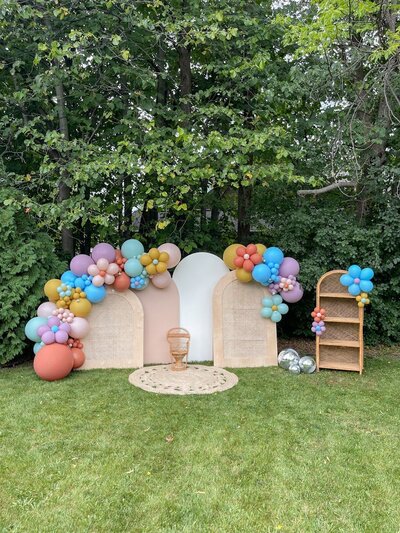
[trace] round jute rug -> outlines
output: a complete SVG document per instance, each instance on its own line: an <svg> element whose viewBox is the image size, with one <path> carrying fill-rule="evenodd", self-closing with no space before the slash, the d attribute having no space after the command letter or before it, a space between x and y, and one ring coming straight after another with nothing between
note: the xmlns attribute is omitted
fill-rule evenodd
<svg viewBox="0 0 400 533"><path fill-rule="evenodd" d="M185 371L175 371L171 370L171 365L158 365L139 369L129 375L129 382L134 385L146 391L162 394L184 395L195 394L209 394L224 391L231 388L237 384L239 378L234 374L229 372L221 368L209 366L195 365L189 365Z"/></svg>

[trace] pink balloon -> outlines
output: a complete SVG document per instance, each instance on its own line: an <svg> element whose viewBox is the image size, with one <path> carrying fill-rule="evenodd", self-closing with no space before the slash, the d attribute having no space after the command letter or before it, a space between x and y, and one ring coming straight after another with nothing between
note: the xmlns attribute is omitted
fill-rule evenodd
<svg viewBox="0 0 400 533"><path fill-rule="evenodd" d="M40 305L39 306L37 310L37 316L47 318L52 315L53 311L57 309L57 307L55 303L51 302L45 302Z"/></svg>
<svg viewBox="0 0 400 533"><path fill-rule="evenodd" d="M107 269L107 273L112 275L116 275L119 271L119 267L118 264L114 263L110 263L108 268Z"/></svg>
<svg viewBox="0 0 400 533"><path fill-rule="evenodd" d="M73 338L77 339L81 339L85 337L89 332L90 326L89 327L89 323L86 319L79 317L74 317L74 318L70 325L71 326L70 335Z"/></svg>
<svg viewBox="0 0 400 533"><path fill-rule="evenodd" d="M299 301L303 297L304 291L300 284L296 282L292 291L282 292L281 291L281 296L284 301L288 303L295 303Z"/></svg>
<svg viewBox="0 0 400 533"><path fill-rule="evenodd" d="M104 277L104 280L105 284L109 285L113 284L115 280L115 276L112 275L107 273Z"/></svg>
<svg viewBox="0 0 400 533"><path fill-rule="evenodd" d="M54 343L55 339L55 335L53 331L52 332L51 330L44 333L41 338L43 343L47 344L51 344Z"/></svg>
<svg viewBox="0 0 400 533"><path fill-rule="evenodd" d="M300 266L298 262L293 258L289 257L285 257L282 262L279 268L279 276L283 277L287 277L290 276L288 275L297 276L300 270Z"/></svg>
<svg viewBox="0 0 400 533"><path fill-rule="evenodd" d="M92 258L85 254L81 254L76 256L71 260L70 265L70 269L75 275L80 276L88 273L88 267L94 263Z"/></svg>
<svg viewBox="0 0 400 533"><path fill-rule="evenodd" d="M107 270L109 266L109 262L108 260L104 258L100 258L97 262L96 264L99 270L103 270L105 271Z"/></svg>
<svg viewBox="0 0 400 533"><path fill-rule="evenodd" d="M62 344L67 342L69 337L68 333L66 331L59 329L55 334L55 338L56 342Z"/></svg>
<svg viewBox="0 0 400 533"><path fill-rule="evenodd" d="M155 275L151 278L151 282L152 282L154 286L160 289L165 288L171 283L172 277L171 279L171 274L167 271L163 272L165 273Z"/></svg>
<svg viewBox="0 0 400 533"><path fill-rule="evenodd" d="M92 284L97 287L103 286L104 284L104 277L103 277L99 275L95 275L92 281Z"/></svg>
<svg viewBox="0 0 400 533"><path fill-rule="evenodd" d="M96 265L97 264L93 264L88 267L88 274L93 276L97 275L99 270Z"/></svg>
<svg viewBox="0 0 400 533"><path fill-rule="evenodd" d="M179 249L175 244L171 243L165 243L158 247L159 252L167 252L169 255L169 259L167 265L168 268L172 268L174 267L180 262L181 258L181 253Z"/></svg>
<svg viewBox="0 0 400 533"><path fill-rule="evenodd" d="M116 257L115 253L115 249L110 244L104 243L99 243L93 248L92 253L91 255L94 261L96 262L100 259L104 258L108 260L109 263L114 262Z"/></svg>

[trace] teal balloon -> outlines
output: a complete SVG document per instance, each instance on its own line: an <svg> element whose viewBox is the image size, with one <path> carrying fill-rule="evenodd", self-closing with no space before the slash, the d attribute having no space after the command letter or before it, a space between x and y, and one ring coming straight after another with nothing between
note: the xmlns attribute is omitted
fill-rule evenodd
<svg viewBox="0 0 400 533"><path fill-rule="evenodd" d="M271 318L272 312L272 311L271 307L263 307L260 312L262 317L265 318Z"/></svg>
<svg viewBox="0 0 400 533"><path fill-rule="evenodd" d="M37 335L37 329L42 326L46 324L48 319L43 317L35 317L28 321L28 322L25 327L25 334L27 338L36 343L37 343L41 342L41 338Z"/></svg>
<svg viewBox="0 0 400 533"><path fill-rule="evenodd" d="M122 256L128 259L136 258L138 256L143 254L144 252L144 248L141 242L136 239L129 239L122 244L121 249Z"/></svg>
<svg viewBox="0 0 400 533"><path fill-rule="evenodd" d="M271 275L271 272L268 266L262 263L261 263L257 265L256 265L253 270L252 272L252 276L254 280L260 283L266 283L269 279Z"/></svg>
<svg viewBox="0 0 400 533"><path fill-rule="evenodd" d="M361 280L359 285L361 290L361 292L365 292L368 293L372 291L374 286L372 282L368 280Z"/></svg>
<svg viewBox="0 0 400 533"><path fill-rule="evenodd" d="M143 267L143 266L138 259L132 258L125 263L125 265L124 270L127 275L131 277L135 277L140 275L142 273Z"/></svg>
<svg viewBox="0 0 400 533"><path fill-rule="evenodd" d="M344 286L348 287L353 284L354 280L354 278L348 274L343 274L340 278L340 283Z"/></svg>
<svg viewBox="0 0 400 533"><path fill-rule="evenodd" d="M279 313L284 314L288 313L289 309L288 305L284 303L280 303L282 304L278 304L278 309Z"/></svg>
<svg viewBox="0 0 400 533"><path fill-rule="evenodd" d="M277 247L270 247L264 252L263 256L265 263L272 263L280 265L282 262L284 258L284 254L283 254L282 250Z"/></svg>
<svg viewBox="0 0 400 533"><path fill-rule="evenodd" d="M359 278L361 274L361 268L357 265L351 265L348 270L348 274L353 278Z"/></svg>
<svg viewBox="0 0 400 533"><path fill-rule="evenodd" d="M355 284L354 283L348 287L348 291L352 296L356 296L360 294L361 291L360 286L361 285Z"/></svg>
<svg viewBox="0 0 400 533"><path fill-rule="evenodd" d="M44 343L42 342L36 342L33 348L33 351L35 355L37 354L40 349L44 346Z"/></svg>
<svg viewBox="0 0 400 533"><path fill-rule="evenodd" d="M365 280L369 281L373 278L374 274L374 273L373 269L369 268L365 268L361 270L360 278L361 280Z"/></svg>
<svg viewBox="0 0 400 533"><path fill-rule="evenodd" d="M104 286L97 287L91 284L87 286L86 285L84 292L86 293L86 297L91 303L95 304L101 302L106 296L106 290Z"/></svg>
<svg viewBox="0 0 400 533"><path fill-rule="evenodd" d="M272 321L276 323L280 321L282 318L282 317L281 313L277 311L273 311L271 317L270 317Z"/></svg>

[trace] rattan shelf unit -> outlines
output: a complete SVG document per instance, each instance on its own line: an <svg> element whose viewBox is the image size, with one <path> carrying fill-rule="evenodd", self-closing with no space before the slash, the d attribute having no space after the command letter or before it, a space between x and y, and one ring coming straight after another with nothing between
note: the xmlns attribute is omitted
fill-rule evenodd
<svg viewBox="0 0 400 533"><path fill-rule="evenodd" d="M346 287L340 285L340 276L347 272L344 270L334 270L324 274L319 280L317 286L317 306L325 309L326 313L325 325L326 329L322 336L316 336L316 359L318 372L321 368L353 371L358 371L361 375L363 368L363 308L359 308L354 297L349 294Z"/></svg>

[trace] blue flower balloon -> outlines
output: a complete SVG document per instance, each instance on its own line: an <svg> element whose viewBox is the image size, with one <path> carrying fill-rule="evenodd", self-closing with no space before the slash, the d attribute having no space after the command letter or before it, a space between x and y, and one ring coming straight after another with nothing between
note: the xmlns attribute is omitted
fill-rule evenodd
<svg viewBox="0 0 400 533"><path fill-rule="evenodd" d="M340 279L340 283L348 288L348 292L354 296L358 296L362 291L367 293L371 292L374 286L371 280L374 276L374 272L370 267L362 269L357 265L351 265L348 270L348 274L343 274Z"/></svg>
<svg viewBox="0 0 400 533"><path fill-rule="evenodd" d="M265 318L270 318L274 322L278 322L282 319L282 315L287 313L289 309L287 304L283 303L282 297L277 294L270 297L263 298L262 303L263 307L261 310L261 316Z"/></svg>

